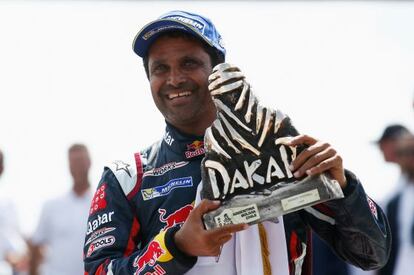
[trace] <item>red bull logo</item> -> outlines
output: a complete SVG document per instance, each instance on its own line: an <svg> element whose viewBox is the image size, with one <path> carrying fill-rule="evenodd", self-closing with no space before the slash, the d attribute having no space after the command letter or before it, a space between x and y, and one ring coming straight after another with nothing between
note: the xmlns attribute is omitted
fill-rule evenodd
<svg viewBox="0 0 414 275"><path fill-rule="evenodd" d="M155 266L154 265L159 257L165 253L160 244L158 241L152 240L149 244L145 252L139 257L134 261L133 265L134 267L138 267L138 271L140 271L144 269L147 265L151 266Z"/></svg>
<svg viewBox="0 0 414 275"><path fill-rule="evenodd" d="M202 141L196 140L189 144L187 144L187 150L193 151L201 148L204 146L204 142Z"/></svg>
<svg viewBox="0 0 414 275"><path fill-rule="evenodd" d="M204 142L202 141L196 140L189 144L187 144L187 150L185 153L186 158L192 158L197 156L202 155L205 153Z"/></svg>
<svg viewBox="0 0 414 275"><path fill-rule="evenodd" d="M166 213L166 210L161 208L157 211L161 214L159 218L162 223L166 224L163 229L164 230L165 230L177 224L181 224L185 222L187 218L191 211L192 211L193 207L190 203L180 208L171 214L166 217L164 217Z"/></svg>

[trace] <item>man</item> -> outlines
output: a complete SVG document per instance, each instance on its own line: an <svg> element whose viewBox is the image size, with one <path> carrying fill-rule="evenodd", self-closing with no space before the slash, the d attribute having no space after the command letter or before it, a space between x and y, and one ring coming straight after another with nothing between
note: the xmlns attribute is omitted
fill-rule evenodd
<svg viewBox="0 0 414 275"><path fill-rule="evenodd" d="M202 215L220 206L218 202L205 200L196 205L194 203L201 178L200 165L204 154L203 139L204 132L216 118L216 110L208 90L208 77L215 65L224 62L226 51L223 46L220 35L211 21L199 15L178 11L173 11L146 25L137 35L132 48L143 60L155 104L166 120L166 132L163 139L140 153L135 154L131 163L116 162L106 167L97 192L104 190L103 203L89 217L84 249L86 274L210 274L289 274L310 274L310 225L334 247L341 257L366 269L378 268L386 262L390 243L388 227L381 210L365 194L356 177L343 169L341 158L329 144L305 135L294 137L287 145L294 146L304 143L311 146L299 155L290 167L296 177L327 172L340 183L347 198L324 204L307 211L300 211L286 215L280 222L284 222L284 228L278 233L268 230L265 238L262 233L259 241L243 234L259 230L256 225L249 227L245 224L227 225L217 229L205 230L202 221ZM284 241L276 242L277 249L269 249L280 236ZM279 265L267 259L276 254ZM264 246L257 246L255 241L265 242Z"/></svg>
<svg viewBox="0 0 414 275"><path fill-rule="evenodd" d="M27 251L26 244L20 233L16 212L14 205L9 198L5 198L1 195L0 200L0 274L17 274L22 271L27 271ZM0 149L0 177L3 173L4 169L4 156L2 151Z"/></svg>
<svg viewBox="0 0 414 275"><path fill-rule="evenodd" d="M402 180L400 190L389 202L386 207L386 211L390 224L393 242L392 243L390 258L386 266L377 273L383 275L399 275L408 274L413 270L414 266L413 262L414 256L414 135L407 134L398 140L396 147L396 153L397 159L402 171Z"/></svg>
<svg viewBox="0 0 414 275"><path fill-rule="evenodd" d="M383 154L384 160L391 163L398 163L398 158L396 150L397 145L400 138L405 135L410 134L410 132L405 126L398 124L393 124L386 127L383 132L381 136L376 143L377 143L380 149Z"/></svg>
<svg viewBox="0 0 414 275"><path fill-rule="evenodd" d="M88 177L88 173L91 165L89 154L86 146L82 144L73 144L68 151L69 166L73 181L72 190L66 194L50 201L44 205L37 228L31 240L32 247L31 274L45 274L70 275L83 273L82 252L82 244L85 231L85 225L90 205L90 186ZM44 263L40 273L39 268L43 258Z"/></svg>

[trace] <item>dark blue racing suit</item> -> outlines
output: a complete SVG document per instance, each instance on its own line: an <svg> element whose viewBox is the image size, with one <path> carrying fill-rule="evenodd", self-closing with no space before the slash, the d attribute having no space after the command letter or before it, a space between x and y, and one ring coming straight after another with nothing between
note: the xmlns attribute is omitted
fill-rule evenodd
<svg viewBox="0 0 414 275"><path fill-rule="evenodd" d="M85 275L114 274L185 274L196 262L198 258L186 255L177 248L173 239L174 234L184 222L194 205L197 189L201 179L200 163L204 155L203 137L185 135L167 123L166 132L163 139L147 149L134 155L134 159L130 162L117 161L105 168L103 175L91 204L84 249ZM311 229L329 244L341 258L363 269L374 269L383 266L387 260L391 241L389 227L383 212L365 193L357 178L352 173L345 171L348 184L344 192L346 198L321 204L283 216L286 237L290 274L311 274Z"/></svg>

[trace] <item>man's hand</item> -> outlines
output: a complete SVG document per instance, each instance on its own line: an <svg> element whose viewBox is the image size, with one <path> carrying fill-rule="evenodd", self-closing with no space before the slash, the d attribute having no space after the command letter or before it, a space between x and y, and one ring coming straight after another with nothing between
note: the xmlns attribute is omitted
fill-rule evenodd
<svg viewBox="0 0 414 275"><path fill-rule="evenodd" d="M246 224L227 225L222 227L209 230L206 230L203 225L202 218L203 214L204 214L219 207L220 201L202 200L200 204L192 210L183 226L175 234L174 239L177 246L181 251L191 256L216 256L220 254L221 246L232 238L232 233L244 230L249 226Z"/></svg>
<svg viewBox="0 0 414 275"><path fill-rule="evenodd" d="M302 151L291 164L290 168L296 178L299 178L305 175L312 175L319 174L326 171L330 174L333 179L337 180L343 190L347 184L346 180L341 156L337 152L330 144L316 139L307 135L299 135L295 137L283 144L290 146L295 146L303 144L309 145L310 146Z"/></svg>

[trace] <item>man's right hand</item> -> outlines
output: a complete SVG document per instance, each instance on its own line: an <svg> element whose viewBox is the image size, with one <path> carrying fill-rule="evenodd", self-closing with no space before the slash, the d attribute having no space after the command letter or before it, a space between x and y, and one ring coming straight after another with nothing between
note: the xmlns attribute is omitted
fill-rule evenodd
<svg viewBox="0 0 414 275"><path fill-rule="evenodd" d="M202 220L202 216L206 213L217 208L221 205L219 201L214 201L203 199L199 205L192 210L183 226L177 231L174 237L174 240L178 248L183 252L191 256L216 256L220 254L221 246L232 238L232 233L238 232L247 229L248 225L244 223L242 224L238 224L226 225L222 227L209 230L205 230Z"/></svg>

